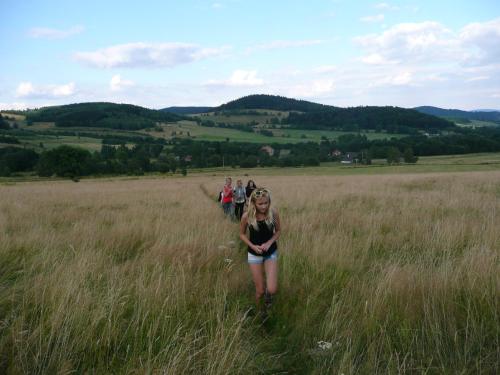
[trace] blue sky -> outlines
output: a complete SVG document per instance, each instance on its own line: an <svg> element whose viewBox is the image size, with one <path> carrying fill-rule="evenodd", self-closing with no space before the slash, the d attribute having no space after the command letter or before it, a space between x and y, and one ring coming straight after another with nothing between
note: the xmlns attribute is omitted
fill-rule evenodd
<svg viewBox="0 0 500 375"><path fill-rule="evenodd" d="M463 109L500 108L500 1L490 0L378 1L316 0L304 1L259 0L125 1L58 1L0 0L0 47L0 109L16 109L93 101L107 101L136 104L152 108L162 108L174 105L218 105L245 95L260 93L280 95L339 106L388 105L407 107L426 105Z"/></svg>

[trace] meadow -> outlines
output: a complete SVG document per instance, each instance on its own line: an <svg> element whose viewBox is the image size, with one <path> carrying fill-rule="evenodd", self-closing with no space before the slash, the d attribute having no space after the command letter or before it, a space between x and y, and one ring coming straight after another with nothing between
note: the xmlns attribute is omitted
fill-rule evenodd
<svg viewBox="0 0 500 375"><path fill-rule="evenodd" d="M32 135L23 135L17 136L23 144L38 151L43 151L41 144L48 150L64 144L84 148L90 151L99 151L102 144L100 139L83 137L69 136L62 134L58 136L43 134L47 131L54 132L89 132L99 134L103 136L151 136L168 140L174 137L181 138L189 138L200 141L224 141L260 143L264 144L271 143L287 144L288 143L319 142L325 138L332 140L347 134L358 134L358 132L350 132L331 130L313 130L284 128L271 130L275 136L267 136L254 132L248 132L230 128L200 126L196 122L184 120L174 123L163 123L156 129L146 129L137 131L84 127L56 127L53 122L37 122L28 126L23 116L10 113L4 113L7 117L16 118L18 126L22 129L33 131ZM268 110L268 115L216 115L198 116L204 120L208 119L215 122L244 125L253 122L263 124L279 113L281 117L288 113ZM394 138L402 138L404 134L390 134L383 132L360 132L370 140Z"/></svg>
<svg viewBox="0 0 500 375"><path fill-rule="evenodd" d="M173 131L179 138L185 138L192 137L197 140L210 141L225 141L228 139L234 142L271 143L285 144L290 143L315 142L319 143L322 139L326 138L332 140L337 138L342 135L351 134L358 134L358 132L350 132L330 130L314 130L285 128L275 129L267 129L273 132L273 136L266 136L259 133L242 131L237 129L201 126L192 121L179 121L181 122L163 125L163 132L151 131L146 133L157 137L171 139ZM360 132L370 140L379 139L388 139L392 137L399 138L405 136L401 134L395 134L368 132Z"/></svg>
<svg viewBox="0 0 500 375"><path fill-rule="evenodd" d="M474 172L329 175L277 175L273 174L252 175L258 184L272 188L273 202L280 210L284 232L279 242L280 290L268 321L252 316L253 288L245 260L245 250L238 238L238 225L225 219L215 200L223 179L210 174L162 178L144 178L22 182L0 185L0 373L62 373L275 374L279 373L302 374L492 374L500 372L500 170Z"/></svg>

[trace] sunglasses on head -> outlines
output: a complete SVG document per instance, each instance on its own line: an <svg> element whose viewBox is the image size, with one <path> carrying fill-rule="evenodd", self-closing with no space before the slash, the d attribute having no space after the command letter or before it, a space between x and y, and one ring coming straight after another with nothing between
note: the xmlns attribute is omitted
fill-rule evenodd
<svg viewBox="0 0 500 375"><path fill-rule="evenodd" d="M271 192L267 189L263 188L257 188L259 189L255 189L252 194L255 198L259 198L264 195L269 195L270 193Z"/></svg>

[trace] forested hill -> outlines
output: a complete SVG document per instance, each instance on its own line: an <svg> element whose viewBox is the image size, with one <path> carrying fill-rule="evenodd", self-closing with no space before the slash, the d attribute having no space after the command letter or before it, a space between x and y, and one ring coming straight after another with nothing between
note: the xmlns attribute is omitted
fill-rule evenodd
<svg viewBox="0 0 500 375"><path fill-rule="evenodd" d="M218 111L231 110L254 109L262 109L282 111L297 111L302 112L317 111L336 107L333 107L316 103L279 96L259 94L260 95L249 95L222 105L213 109Z"/></svg>
<svg viewBox="0 0 500 375"><path fill-rule="evenodd" d="M297 113L291 112L287 120L289 124L297 128L320 129L336 129L348 131L354 131L368 129L379 131L385 130L390 132L411 134L420 130L433 132L448 129L452 129L456 127L453 123L444 119L430 115L424 114L414 110L397 107L383 107L368 106L364 107L340 108L328 108L322 111L309 112L305 113Z"/></svg>
<svg viewBox="0 0 500 375"><path fill-rule="evenodd" d="M148 109L143 107L127 104L120 104L101 102L95 102L91 103L82 103L48 107L43 108L29 112L26 117L28 123L39 122L54 122L57 127L95 127L121 129L134 130L154 127L157 122L169 122L181 120L182 117L171 113Z"/></svg>
<svg viewBox="0 0 500 375"><path fill-rule="evenodd" d="M197 114L204 113L212 111L215 107L192 106L174 106L166 108L160 109L160 111L172 113L180 115Z"/></svg>
<svg viewBox="0 0 500 375"><path fill-rule="evenodd" d="M251 95L230 102L213 109L215 111L223 111L255 109L277 110L290 112L287 118L282 119L282 123L296 128L311 129L335 129L349 131L354 131L367 129L412 134L420 130L431 132L454 128L456 126L451 122L435 116L421 113L415 110L396 107L377 107L371 106L344 108L288 98L279 96L267 95Z"/></svg>
<svg viewBox="0 0 500 375"><path fill-rule="evenodd" d="M456 109L443 109L438 107L428 106L422 106L414 108L414 109L422 113L451 119L455 119L459 120L464 119L470 120L489 121L495 122L500 124L500 111L464 111Z"/></svg>

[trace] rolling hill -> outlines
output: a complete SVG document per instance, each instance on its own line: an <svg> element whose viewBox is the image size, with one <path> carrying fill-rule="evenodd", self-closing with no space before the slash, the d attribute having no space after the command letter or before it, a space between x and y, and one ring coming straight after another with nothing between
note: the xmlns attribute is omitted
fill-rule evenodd
<svg viewBox="0 0 500 375"><path fill-rule="evenodd" d="M334 107L317 103L272 95L257 94L259 95L250 95L234 100L213 109L215 110L224 111L231 110L262 109L282 111L295 111L304 112L319 111Z"/></svg>
<svg viewBox="0 0 500 375"><path fill-rule="evenodd" d="M226 112L259 109L283 111L289 111L288 117L280 119L280 123L299 129L313 129L322 130L331 129L348 131L371 130L408 133L414 133L419 130L432 132L455 128L455 125L451 122L433 115L425 114L412 109L388 106L382 107L366 106L343 108L278 96L268 95L251 95L227 103L213 109L215 111L222 111Z"/></svg>
<svg viewBox="0 0 500 375"><path fill-rule="evenodd" d="M464 119L469 120L473 120L494 122L500 124L500 111L466 111L455 109L445 109L437 107L429 106L422 106L414 108L414 109L422 113L449 119L462 120Z"/></svg>
<svg viewBox="0 0 500 375"><path fill-rule="evenodd" d="M154 127L157 122L171 122L181 120L181 116L175 114L153 110L138 106L127 104L119 104L103 102L83 103L46 107L37 110L31 111L26 114L26 119L28 123L39 122L54 122L57 127L90 127L119 129L136 130Z"/></svg>

